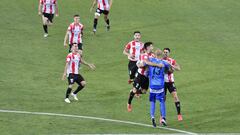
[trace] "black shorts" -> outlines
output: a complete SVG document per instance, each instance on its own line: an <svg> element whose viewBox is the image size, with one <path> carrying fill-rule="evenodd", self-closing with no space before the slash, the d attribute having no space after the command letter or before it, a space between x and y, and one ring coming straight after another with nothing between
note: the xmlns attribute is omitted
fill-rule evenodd
<svg viewBox="0 0 240 135"><path fill-rule="evenodd" d="M42 13L44 17L48 18L48 20L52 23L53 22L54 14L44 13Z"/></svg>
<svg viewBox="0 0 240 135"><path fill-rule="evenodd" d="M137 76L134 80L133 87L137 89L138 90L144 89L147 90L149 86L149 81L148 77L145 76L140 74L141 73L137 73Z"/></svg>
<svg viewBox="0 0 240 135"><path fill-rule="evenodd" d="M164 86L165 96L167 94L167 90L171 93L175 91L176 91L176 87L174 83L175 82L165 82Z"/></svg>
<svg viewBox="0 0 240 135"><path fill-rule="evenodd" d="M81 85L81 82L85 80L84 79L80 74L74 74L70 73L68 77L68 81L69 85L72 84L76 83L75 82L79 85Z"/></svg>
<svg viewBox="0 0 240 135"><path fill-rule="evenodd" d="M128 67L130 79L134 79L138 69L137 64L136 66L137 61L129 61Z"/></svg>
<svg viewBox="0 0 240 135"><path fill-rule="evenodd" d="M96 9L96 13L97 13L101 15L103 12L104 15L108 15L109 13L109 11L107 10L102 10L98 8Z"/></svg>
<svg viewBox="0 0 240 135"><path fill-rule="evenodd" d="M82 50L83 46L82 48L83 44L81 43L79 43L78 46L78 50ZM72 44L69 44L69 52L71 52Z"/></svg>

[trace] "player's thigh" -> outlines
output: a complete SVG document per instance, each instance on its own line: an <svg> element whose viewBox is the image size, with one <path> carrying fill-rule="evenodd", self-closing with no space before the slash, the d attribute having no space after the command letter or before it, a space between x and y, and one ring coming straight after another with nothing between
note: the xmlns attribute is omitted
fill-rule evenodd
<svg viewBox="0 0 240 135"><path fill-rule="evenodd" d="M133 86L136 90L140 90L141 86L141 76L138 74L136 78L134 79Z"/></svg>
<svg viewBox="0 0 240 135"><path fill-rule="evenodd" d="M147 90L149 86L149 81L148 77L147 77L143 75L142 74L141 80L141 84L140 84L142 89Z"/></svg>
<svg viewBox="0 0 240 135"><path fill-rule="evenodd" d="M176 92L176 87L174 83L175 82L170 82L168 85L168 89L171 94L174 92Z"/></svg>
<svg viewBox="0 0 240 135"><path fill-rule="evenodd" d="M95 18L101 17L99 16L101 15L103 11L101 9L97 8L95 12Z"/></svg>
<svg viewBox="0 0 240 135"><path fill-rule="evenodd" d="M79 85L85 86L86 84L86 82L82 76L83 75L78 74L76 78L76 83Z"/></svg>
<svg viewBox="0 0 240 135"><path fill-rule="evenodd" d="M156 96L156 100L158 100L160 102L165 102L165 96L164 92L160 93L157 93Z"/></svg>
<svg viewBox="0 0 240 135"><path fill-rule="evenodd" d="M69 74L68 77L68 83L69 85L73 85L75 81L74 76L74 74Z"/></svg>
<svg viewBox="0 0 240 135"><path fill-rule="evenodd" d="M149 96L149 101L152 102L156 102L156 93L150 93Z"/></svg>

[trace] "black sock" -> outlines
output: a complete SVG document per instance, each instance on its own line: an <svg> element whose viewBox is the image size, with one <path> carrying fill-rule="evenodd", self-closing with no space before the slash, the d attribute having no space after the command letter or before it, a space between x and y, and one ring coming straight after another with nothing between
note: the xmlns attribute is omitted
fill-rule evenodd
<svg viewBox="0 0 240 135"><path fill-rule="evenodd" d="M44 32L47 33L48 33L48 29L47 25L43 25Z"/></svg>
<svg viewBox="0 0 240 135"><path fill-rule="evenodd" d="M84 88L84 86L80 85L79 85L77 89L72 93L75 94L76 94Z"/></svg>
<svg viewBox="0 0 240 135"><path fill-rule="evenodd" d="M129 95L128 104L131 104L133 98L135 94L132 90Z"/></svg>
<svg viewBox="0 0 240 135"><path fill-rule="evenodd" d="M94 21L94 25L93 26L95 30L97 27L98 19L95 18Z"/></svg>
<svg viewBox="0 0 240 135"><path fill-rule="evenodd" d="M109 27L110 24L109 19L107 19L106 22Z"/></svg>
<svg viewBox="0 0 240 135"><path fill-rule="evenodd" d="M177 110L178 115L181 114L180 109L181 111L180 106L180 101L176 102L175 101L175 105Z"/></svg>
<svg viewBox="0 0 240 135"><path fill-rule="evenodd" d="M72 90L72 88L68 88L66 92L66 98L69 98L69 96Z"/></svg>

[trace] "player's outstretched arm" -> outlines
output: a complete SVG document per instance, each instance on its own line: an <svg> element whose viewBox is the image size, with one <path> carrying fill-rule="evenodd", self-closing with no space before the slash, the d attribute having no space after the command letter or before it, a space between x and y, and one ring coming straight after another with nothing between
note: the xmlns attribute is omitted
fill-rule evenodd
<svg viewBox="0 0 240 135"><path fill-rule="evenodd" d="M94 64L87 63L85 60L81 59L81 63L88 66L89 67L93 70L96 68Z"/></svg>

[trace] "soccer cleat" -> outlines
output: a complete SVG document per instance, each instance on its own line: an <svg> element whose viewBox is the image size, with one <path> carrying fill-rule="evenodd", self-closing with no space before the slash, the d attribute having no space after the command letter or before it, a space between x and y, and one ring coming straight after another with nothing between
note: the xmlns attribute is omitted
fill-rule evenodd
<svg viewBox="0 0 240 135"><path fill-rule="evenodd" d="M93 32L95 35L97 30L95 28L94 30L93 28Z"/></svg>
<svg viewBox="0 0 240 135"><path fill-rule="evenodd" d="M179 114L178 117L178 121L182 121L183 119L181 114Z"/></svg>
<svg viewBox="0 0 240 135"><path fill-rule="evenodd" d="M152 120L152 123L153 127L156 127L156 123L154 118L150 119Z"/></svg>
<svg viewBox="0 0 240 135"><path fill-rule="evenodd" d="M161 126L167 126L167 124L165 120L166 119L159 119L161 120L160 123Z"/></svg>
<svg viewBox="0 0 240 135"><path fill-rule="evenodd" d="M70 94L73 96L74 100L78 101L77 95L73 93Z"/></svg>
<svg viewBox="0 0 240 135"><path fill-rule="evenodd" d="M48 33L44 33L44 38L48 37Z"/></svg>
<svg viewBox="0 0 240 135"><path fill-rule="evenodd" d="M71 103L69 99L70 98L66 98L63 100L67 103Z"/></svg>
<svg viewBox="0 0 240 135"><path fill-rule="evenodd" d="M132 111L132 107L131 104L127 104L127 108L128 112L131 112Z"/></svg>
<svg viewBox="0 0 240 135"><path fill-rule="evenodd" d="M108 32L110 29L110 25L107 25L106 27Z"/></svg>
<svg viewBox="0 0 240 135"><path fill-rule="evenodd" d="M131 84L133 81L133 79L129 79L128 82L128 84Z"/></svg>

